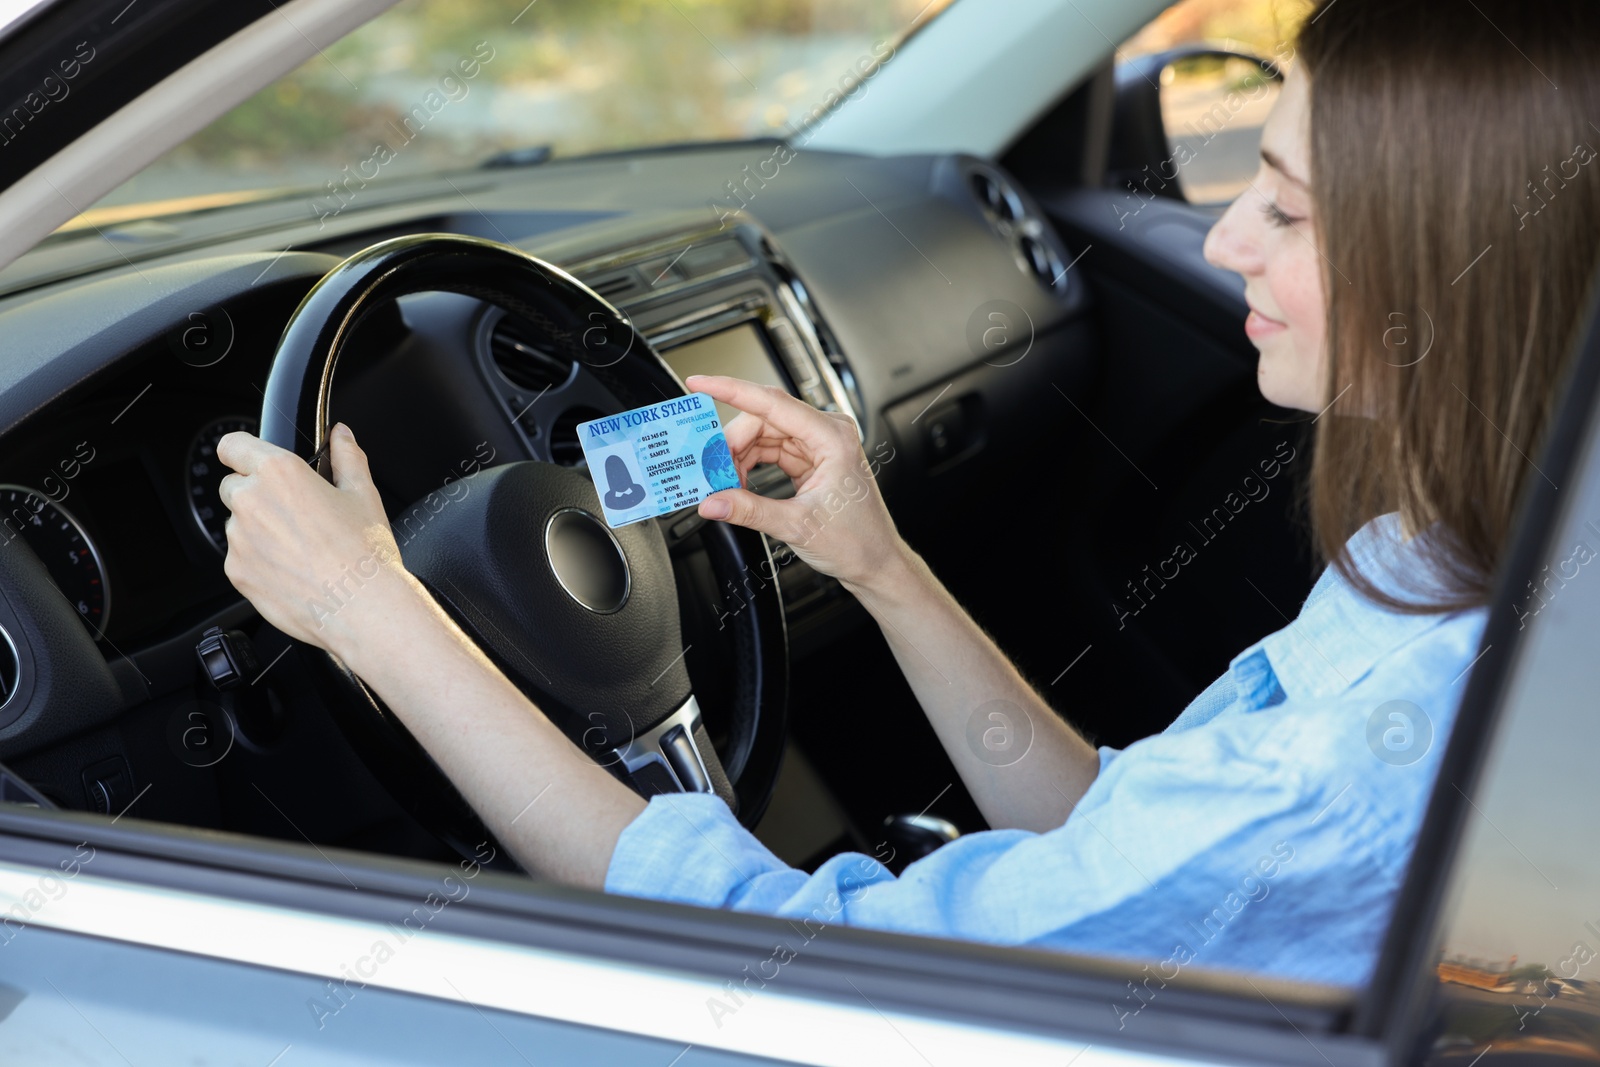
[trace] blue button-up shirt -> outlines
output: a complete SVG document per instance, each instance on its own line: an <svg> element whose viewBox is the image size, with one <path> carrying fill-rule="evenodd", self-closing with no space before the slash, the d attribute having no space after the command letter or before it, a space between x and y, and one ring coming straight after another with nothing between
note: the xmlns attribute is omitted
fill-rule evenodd
<svg viewBox="0 0 1600 1067"><path fill-rule="evenodd" d="M1164 983L1191 966L1240 969L1282 977L1355 985L1369 975L1481 634L1485 609L1419 615L1390 612L1365 599L1330 567L1325 570L1293 622L1240 653L1166 730L1119 751L1101 747L1099 774L1061 827L1042 833L1011 829L968 834L910 866L897 878L874 858L854 853L831 857L813 875L788 867L740 826L720 799L706 794L657 795L620 836L607 874L606 891L795 918L809 935L832 924L854 925L934 936L1130 957L1149 963L1150 980ZM1404 594L1422 562L1415 542L1403 543L1393 514L1370 523L1349 542L1354 560L1379 585ZM1134 1014L1144 1001L1131 995L1125 1011Z"/></svg>

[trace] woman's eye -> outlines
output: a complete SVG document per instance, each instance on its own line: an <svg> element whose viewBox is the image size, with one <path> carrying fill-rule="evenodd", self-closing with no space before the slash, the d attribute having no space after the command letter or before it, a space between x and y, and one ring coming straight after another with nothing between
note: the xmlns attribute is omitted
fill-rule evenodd
<svg viewBox="0 0 1600 1067"><path fill-rule="evenodd" d="M1299 220L1287 216L1274 202L1263 200L1260 206L1270 225L1278 227L1288 226Z"/></svg>

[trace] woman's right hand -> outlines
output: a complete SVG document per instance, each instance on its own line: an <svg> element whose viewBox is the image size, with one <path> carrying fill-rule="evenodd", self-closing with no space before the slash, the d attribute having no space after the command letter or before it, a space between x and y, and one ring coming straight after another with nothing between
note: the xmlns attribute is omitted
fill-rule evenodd
<svg viewBox="0 0 1600 1067"><path fill-rule="evenodd" d="M766 498L743 488L720 491L700 502L698 513L707 519L724 520L760 531L789 545L797 556L818 571L835 577L853 591L867 591L909 552L897 532L875 482L877 466L869 462L861 446L857 423L848 415L820 411L780 389L730 377L697 375L686 379L689 390L704 393L742 412L724 427L724 434L742 482L757 463L774 463L795 482L796 495L788 499Z"/></svg>

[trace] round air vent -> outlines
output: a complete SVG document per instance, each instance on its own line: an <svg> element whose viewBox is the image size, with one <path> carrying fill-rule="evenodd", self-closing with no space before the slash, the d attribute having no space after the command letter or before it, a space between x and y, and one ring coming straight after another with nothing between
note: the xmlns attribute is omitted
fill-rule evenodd
<svg viewBox="0 0 1600 1067"><path fill-rule="evenodd" d="M1047 222L1030 210L1014 186L997 169L972 163L969 178L970 187L981 209L999 235L1014 245L1019 266L1036 277L1046 288L1059 295L1067 292L1068 284L1060 247Z"/></svg>
<svg viewBox="0 0 1600 1067"><path fill-rule="evenodd" d="M491 358L501 374L514 385L535 394L564 384L573 374L575 365L572 361L556 355L538 340L538 333L526 321L515 315L506 314L497 321L491 330L489 340Z"/></svg>
<svg viewBox="0 0 1600 1067"><path fill-rule="evenodd" d="M1048 287L1055 288L1061 279L1065 269L1056 253L1043 241L1032 235L1023 235L1020 239L1020 246L1024 257L1033 273Z"/></svg>
<svg viewBox="0 0 1600 1067"><path fill-rule="evenodd" d="M1000 222L1013 223L1024 217L1026 213L1020 199L1012 188L1000 178L983 171L975 171L971 178L972 186L980 204Z"/></svg>

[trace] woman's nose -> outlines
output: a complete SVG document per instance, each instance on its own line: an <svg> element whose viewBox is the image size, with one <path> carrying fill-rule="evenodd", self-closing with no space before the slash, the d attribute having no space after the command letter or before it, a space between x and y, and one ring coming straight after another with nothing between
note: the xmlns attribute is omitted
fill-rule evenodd
<svg viewBox="0 0 1600 1067"><path fill-rule="evenodd" d="M1261 198L1254 190L1247 188L1229 207L1208 233L1203 248L1204 257L1212 265L1248 276L1262 269L1259 236L1257 232L1259 213L1256 209Z"/></svg>

